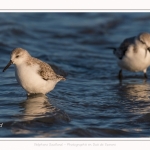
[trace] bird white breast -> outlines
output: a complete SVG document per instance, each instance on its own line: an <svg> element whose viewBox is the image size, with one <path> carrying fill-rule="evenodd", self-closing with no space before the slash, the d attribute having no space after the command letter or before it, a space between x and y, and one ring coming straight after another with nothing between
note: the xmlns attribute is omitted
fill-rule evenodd
<svg viewBox="0 0 150 150"><path fill-rule="evenodd" d="M136 72L138 71L142 71L146 69L150 64L150 54L148 50L146 54L146 51L143 49L137 49L137 51L135 52L132 47L130 47L123 58L121 59L122 60L118 59L118 65L122 68L127 70Z"/></svg>
<svg viewBox="0 0 150 150"><path fill-rule="evenodd" d="M29 66L24 63L25 64L21 64L17 66L15 66L15 72L16 78L19 84L29 93L41 93L45 94L54 89L55 86L57 82L54 80L45 80L38 74L38 70L39 66L37 65L35 65Z"/></svg>

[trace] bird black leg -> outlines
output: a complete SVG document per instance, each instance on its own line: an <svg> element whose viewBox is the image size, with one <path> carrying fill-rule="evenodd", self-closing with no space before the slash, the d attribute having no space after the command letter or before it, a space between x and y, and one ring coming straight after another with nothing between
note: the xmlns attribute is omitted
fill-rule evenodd
<svg viewBox="0 0 150 150"><path fill-rule="evenodd" d="M122 78L122 68L119 72L118 77L121 81Z"/></svg>
<svg viewBox="0 0 150 150"><path fill-rule="evenodd" d="M147 79L148 78L146 73L144 73L144 78Z"/></svg>

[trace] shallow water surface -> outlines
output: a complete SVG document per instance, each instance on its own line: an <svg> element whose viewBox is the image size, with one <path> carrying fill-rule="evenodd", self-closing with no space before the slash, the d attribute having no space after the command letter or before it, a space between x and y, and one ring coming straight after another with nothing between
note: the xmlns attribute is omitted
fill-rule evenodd
<svg viewBox="0 0 150 150"><path fill-rule="evenodd" d="M126 37L133 36L145 31L150 32L150 13L0 13L0 69L2 70L9 61L11 51L16 47L21 47L28 50L31 55L40 59L48 63L54 64L67 72L68 76L66 81L59 82L56 86L54 90L46 95L35 95L27 98L25 91L20 87L16 81L14 71L14 67L12 66L0 74L0 122L4 124L0 129L0 137L150 137L150 131L150 68L148 72L149 79L145 81L142 72L137 73L123 72L125 78L120 82L117 78L119 69L112 51L105 48L109 46L119 46L120 42Z"/></svg>

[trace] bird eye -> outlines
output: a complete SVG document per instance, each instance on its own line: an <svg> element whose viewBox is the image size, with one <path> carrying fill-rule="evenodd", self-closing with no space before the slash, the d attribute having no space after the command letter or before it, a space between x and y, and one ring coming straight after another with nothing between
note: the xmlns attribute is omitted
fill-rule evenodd
<svg viewBox="0 0 150 150"><path fill-rule="evenodd" d="M18 55L15 57L18 58L20 56Z"/></svg>
<svg viewBox="0 0 150 150"><path fill-rule="evenodd" d="M149 47L147 49L150 53L150 47Z"/></svg>

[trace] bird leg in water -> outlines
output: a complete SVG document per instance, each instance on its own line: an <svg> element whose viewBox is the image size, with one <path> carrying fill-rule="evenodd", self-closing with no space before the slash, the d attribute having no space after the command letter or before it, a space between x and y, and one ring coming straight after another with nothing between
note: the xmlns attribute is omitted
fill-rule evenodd
<svg viewBox="0 0 150 150"><path fill-rule="evenodd" d="M118 74L118 78L121 79L122 79L123 75L122 77L122 69L121 69Z"/></svg>
<svg viewBox="0 0 150 150"><path fill-rule="evenodd" d="M144 78L147 79L148 77L146 73L144 73Z"/></svg>

